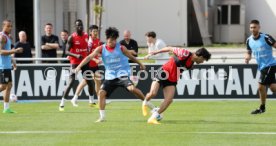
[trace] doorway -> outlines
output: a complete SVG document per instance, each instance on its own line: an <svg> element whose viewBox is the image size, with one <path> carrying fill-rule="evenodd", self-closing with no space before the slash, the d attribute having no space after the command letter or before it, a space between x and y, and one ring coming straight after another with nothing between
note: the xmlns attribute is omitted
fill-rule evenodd
<svg viewBox="0 0 276 146"><path fill-rule="evenodd" d="M33 0L16 0L15 3L15 18L16 28L15 30L16 34L15 41L19 41L18 34L20 31L24 31L26 32L28 41L33 48L34 44L34 25L33 4Z"/></svg>

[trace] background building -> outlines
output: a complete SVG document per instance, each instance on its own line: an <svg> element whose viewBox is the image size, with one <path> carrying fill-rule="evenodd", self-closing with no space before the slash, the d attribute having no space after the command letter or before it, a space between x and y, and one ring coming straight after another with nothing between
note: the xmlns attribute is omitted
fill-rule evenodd
<svg viewBox="0 0 276 146"><path fill-rule="evenodd" d="M103 0L104 11L102 15L102 30L110 26L115 26L120 30L122 39L122 33L124 29L128 29L132 31L133 36L138 42L141 47L146 45L144 34L148 31L152 30L157 32L158 37L163 38L168 45L176 45L180 46L187 45L201 45L209 40L213 43L243 43L249 34L248 24L251 19L259 19L261 23L262 31L270 34L276 38L276 30L274 26L276 23L276 9L272 8L276 6L276 0L186 0L175 0L171 1L165 0L161 1L157 0ZM51 22L54 26L54 33L58 35L62 29L67 29L72 33L74 21L78 18L83 20L86 25L87 8L86 4L88 0L41 0L39 9L41 14L40 20L41 28L41 34L45 34L43 28L45 23ZM33 0L0 0L0 21L6 18L14 22L15 30L12 37L16 38L15 34L21 30L26 30L30 43L34 43L34 11ZM93 4L95 0L90 0L90 24L94 24L93 17ZM104 31L101 31L101 39L104 39Z"/></svg>

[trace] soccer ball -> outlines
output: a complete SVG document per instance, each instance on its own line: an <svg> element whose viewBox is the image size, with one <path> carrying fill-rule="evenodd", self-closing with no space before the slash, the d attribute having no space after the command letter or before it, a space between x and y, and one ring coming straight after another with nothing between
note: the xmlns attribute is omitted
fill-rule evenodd
<svg viewBox="0 0 276 146"><path fill-rule="evenodd" d="M13 102L17 102L18 99L16 95L12 93L11 95L10 93L10 101Z"/></svg>
<svg viewBox="0 0 276 146"><path fill-rule="evenodd" d="M163 114L158 114L157 118L156 116L157 121L161 121L163 118ZM160 108L159 107L155 107L157 108L152 109L151 113L157 112Z"/></svg>

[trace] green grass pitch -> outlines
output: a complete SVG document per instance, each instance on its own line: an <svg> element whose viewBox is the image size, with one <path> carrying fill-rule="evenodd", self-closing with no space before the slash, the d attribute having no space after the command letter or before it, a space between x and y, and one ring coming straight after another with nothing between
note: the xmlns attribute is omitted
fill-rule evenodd
<svg viewBox="0 0 276 146"><path fill-rule="evenodd" d="M141 106L141 102L113 102L107 106L106 111L107 121L103 123L93 123L98 117L98 109L89 107L87 102L80 102L78 107L72 107L69 102L66 103L65 112L58 112L58 102L22 103L12 103L11 107L19 113L15 114L0 114L0 145L11 146L23 145L26 146L50 146L54 145L67 146L83 146L87 145L92 146L175 146L217 146L262 146L267 145L276 146L276 101L268 101L266 113L261 115L250 115L249 113L258 106L258 101L177 101L173 103L165 113L160 125L150 125L146 123L147 117L142 117ZM154 104L159 105L160 102L155 101Z"/></svg>

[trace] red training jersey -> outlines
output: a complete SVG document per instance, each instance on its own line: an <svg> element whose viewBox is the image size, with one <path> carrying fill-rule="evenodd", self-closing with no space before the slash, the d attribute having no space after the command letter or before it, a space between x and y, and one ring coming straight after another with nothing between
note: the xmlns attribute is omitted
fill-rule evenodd
<svg viewBox="0 0 276 146"><path fill-rule="evenodd" d="M171 57L168 62L163 65L162 68L163 70L167 71L169 76L168 79L169 81L173 82L177 82L180 76L180 70L177 66L174 57ZM190 59L192 59L192 55L190 55L191 52L185 49L179 48L174 48L173 51L173 53L179 60L180 61L186 60L186 64L184 65L183 66L187 67L185 68L190 68L192 67L194 62ZM188 57L190 58L187 58Z"/></svg>
<svg viewBox="0 0 276 146"><path fill-rule="evenodd" d="M89 54L93 52L95 49L101 45L100 39L96 38L98 39L92 39L94 38L90 37L88 43L88 48ZM89 63L89 66L92 67L97 67L98 65L95 61L91 60ZM98 59L98 56L94 57L97 59Z"/></svg>
<svg viewBox="0 0 276 146"><path fill-rule="evenodd" d="M80 59L70 56L70 58L69 59L71 64L80 64L83 58L84 59L88 54L88 37L87 33L83 32L82 35L83 36L80 36L75 32L71 35L72 39L72 47L70 48L70 52L76 54L78 54L82 56L82 59Z"/></svg>

